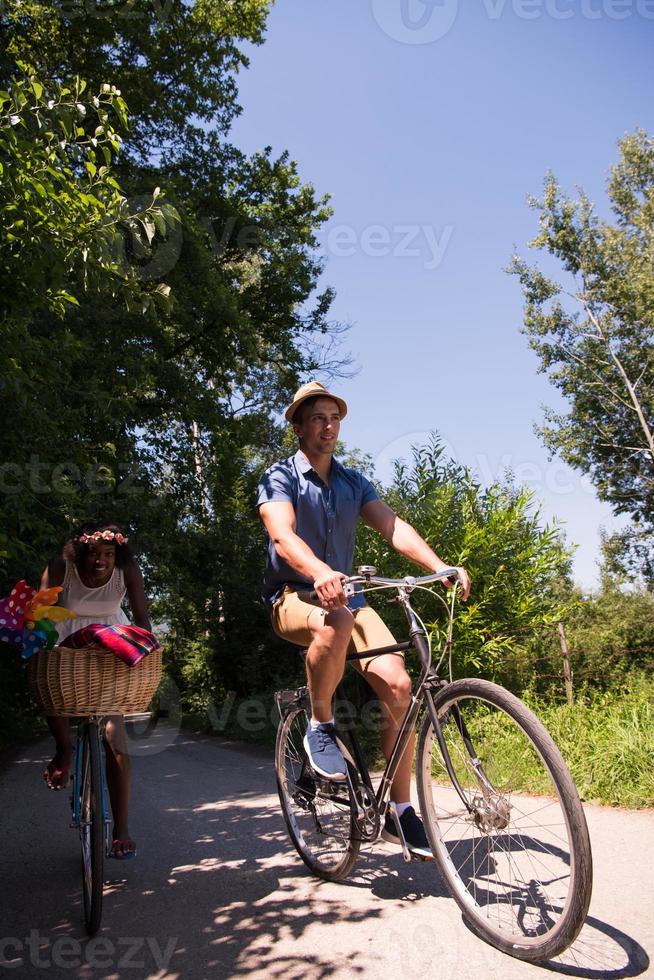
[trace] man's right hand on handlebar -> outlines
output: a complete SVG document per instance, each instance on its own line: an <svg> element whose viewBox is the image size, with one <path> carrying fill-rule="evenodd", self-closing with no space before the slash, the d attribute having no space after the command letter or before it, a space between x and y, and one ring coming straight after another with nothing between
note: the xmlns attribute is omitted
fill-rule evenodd
<svg viewBox="0 0 654 980"><path fill-rule="evenodd" d="M343 589L343 583L347 576L343 573L327 567L314 581L314 589L322 607L329 611L337 610L341 605L347 605L348 599Z"/></svg>

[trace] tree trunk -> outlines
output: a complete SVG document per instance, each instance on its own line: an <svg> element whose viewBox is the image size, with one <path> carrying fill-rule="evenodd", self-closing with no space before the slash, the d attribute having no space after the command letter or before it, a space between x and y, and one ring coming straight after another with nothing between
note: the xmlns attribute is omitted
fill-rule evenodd
<svg viewBox="0 0 654 980"><path fill-rule="evenodd" d="M565 684L567 704L571 706L573 703L572 674L570 666L569 655L564 627L562 622L559 622L558 627L563 663L563 673Z"/></svg>

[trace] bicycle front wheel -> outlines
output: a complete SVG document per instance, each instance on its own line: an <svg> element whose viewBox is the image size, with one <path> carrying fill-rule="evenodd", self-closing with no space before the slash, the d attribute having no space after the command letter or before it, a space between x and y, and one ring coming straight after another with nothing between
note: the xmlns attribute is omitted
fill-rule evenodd
<svg viewBox="0 0 654 980"><path fill-rule="evenodd" d="M584 813L575 787L561 755L543 725L521 701L501 687L483 680L471 679L451 682L433 698L448 756L461 794L455 789L429 715L425 716L420 735L416 766L420 807L434 856L446 884L474 931L504 952L524 960L537 961L557 956L573 942L585 921L592 889L592 864L590 844Z"/></svg>
<svg viewBox="0 0 654 980"><path fill-rule="evenodd" d="M103 816L99 733L96 722L87 722L81 737L82 762L81 767L80 800L80 832L82 863L84 920L87 933L92 937L98 930L101 923L104 868L104 825Z"/></svg>
<svg viewBox="0 0 654 980"><path fill-rule="evenodd" d="M348 782L327 781L316 775L309 764L303 742L308 722L307 712L300 705L289 709L279 725L276 744L276 770L278 791L284 818L291 839L299 855L314 875L333 882L342 878L352 869L359 851L361 835L357 817L356 803Z"/></svg>

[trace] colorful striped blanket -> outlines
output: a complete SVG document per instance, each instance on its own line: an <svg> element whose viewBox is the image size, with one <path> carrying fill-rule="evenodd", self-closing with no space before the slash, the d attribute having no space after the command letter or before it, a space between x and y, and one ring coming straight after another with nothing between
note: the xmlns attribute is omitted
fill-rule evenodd
<svg viewBox="0 0 654 980"><path fill-rule="evenodd" d="M159 649L160 645L153 633L143 628L130 625L114 625L92 624L76 631L61 641L60 646L71 648L78 648L98 644L104 646L129 666L134 666L142 660L149 653Z"/></svg>

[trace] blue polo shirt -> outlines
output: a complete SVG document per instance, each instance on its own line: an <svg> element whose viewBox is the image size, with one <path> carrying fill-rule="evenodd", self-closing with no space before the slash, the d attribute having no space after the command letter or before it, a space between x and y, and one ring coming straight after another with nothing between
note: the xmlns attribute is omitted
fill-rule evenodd
<svg viewBox="0 0 654 980"><path fill-rule="evenodd" d="M296 533L309 547L316 556L332 568L350 575L354 556L356 527L362 507L378 497L372 483L360 473L344 467L333 457L329 485L317 474L303 453L299 450L295 455L275 464L265 472L258 486L257 506L273 501L287 501L293 504L296 517ZM286 585L298 590L312 589L314 582L302 578L278 555L272 541L268 537L268 555L261 596L269 610L275 601L280 598ZM366 604L363 597L352 596L348 602L352 609Z"/></svg>

